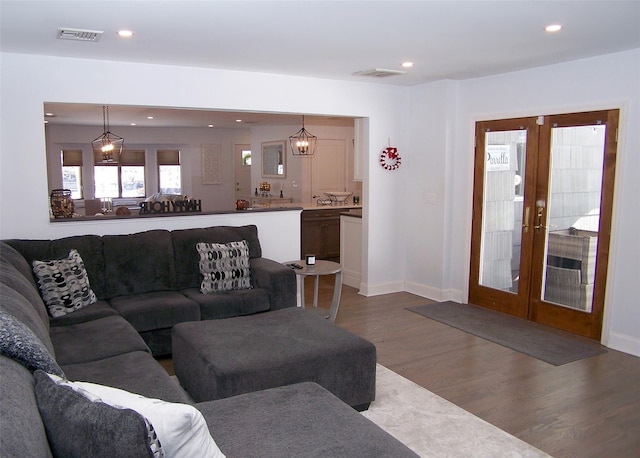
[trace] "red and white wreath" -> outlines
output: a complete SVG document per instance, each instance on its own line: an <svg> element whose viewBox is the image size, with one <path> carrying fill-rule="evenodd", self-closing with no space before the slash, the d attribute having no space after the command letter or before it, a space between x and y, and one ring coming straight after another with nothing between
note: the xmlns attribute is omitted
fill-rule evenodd
<svg viewBox="0 0 640 458"><path fill-rule="evenodd" d="M380 156L380 164L384 169L389 170L394 170L398 169L401 163L401 158L396 147L389 146L383 150Z"/></svg>

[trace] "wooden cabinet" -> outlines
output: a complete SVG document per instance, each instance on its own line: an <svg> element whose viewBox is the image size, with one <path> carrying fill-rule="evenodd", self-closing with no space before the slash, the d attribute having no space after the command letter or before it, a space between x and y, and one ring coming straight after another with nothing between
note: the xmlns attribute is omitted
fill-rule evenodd
<svg viewBox="0 0 640 458"><path fill-rule="evenodd" d="M300 258L303 260L306 254L315 254L317 259L332 260L330 261L340 262L340 213L344 212L344 208L329 209L306 210L301 213L301 254Z"/></svg>

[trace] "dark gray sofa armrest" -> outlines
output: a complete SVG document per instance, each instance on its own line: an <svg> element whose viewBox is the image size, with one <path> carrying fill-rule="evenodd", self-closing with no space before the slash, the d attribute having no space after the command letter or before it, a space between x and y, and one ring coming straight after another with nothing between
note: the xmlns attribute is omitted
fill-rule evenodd
<svg viewBox="0 0 640 458"><path fill-rule="evenodd" d="M254 288L262 288L268 290L271 306L271 310L275 310L290 307L295 307L297 304L297 292L296 275L290 268L282 264L266 258L250 258L250 266L252 279Z"/></svg>

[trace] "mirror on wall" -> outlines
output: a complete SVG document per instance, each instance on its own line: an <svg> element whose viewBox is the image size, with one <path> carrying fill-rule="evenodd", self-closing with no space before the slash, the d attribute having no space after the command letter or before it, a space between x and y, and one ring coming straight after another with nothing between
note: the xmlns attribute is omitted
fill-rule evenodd
<svg viewBox="0 0 640 458"><path fill-rule="evenodd" d="M272 141L262 143L262 177L267 178L286 178L286 158L285 141Z"/></svg>

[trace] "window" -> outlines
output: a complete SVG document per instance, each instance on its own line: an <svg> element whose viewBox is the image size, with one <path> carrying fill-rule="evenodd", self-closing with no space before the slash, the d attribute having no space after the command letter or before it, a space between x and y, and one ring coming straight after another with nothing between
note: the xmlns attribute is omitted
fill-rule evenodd
<svg viewBox="0 0 640 458"><path fill-rule="evenodd" d="M71 190L71 195L72 199L83 199L82 176L82 167L83 163L82 158L82 150L61 150L62 176L62 188Z"/></svg>
<svg viewBox="0 0 640 458"><path fill-rule="evenodd" d="M180 154L179 150L157 150L158 175L159 191L164 194L182 195L181 180Z"/></svg>
<svg viewBox="0 0 640 458"><path fill-rule="evenodd" d="M145 150L126 150L121 154L120 163L101 164L102 157L95 157L94 176L95 194L95 198L143 197L146 195L145 186Z"/></svg>

